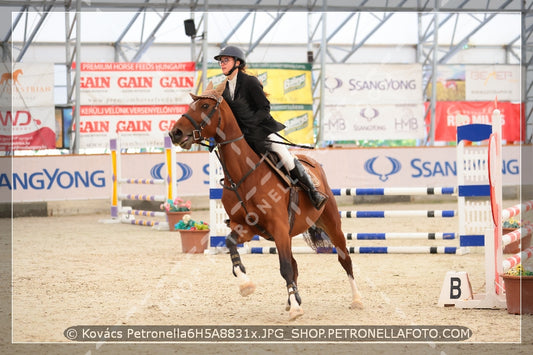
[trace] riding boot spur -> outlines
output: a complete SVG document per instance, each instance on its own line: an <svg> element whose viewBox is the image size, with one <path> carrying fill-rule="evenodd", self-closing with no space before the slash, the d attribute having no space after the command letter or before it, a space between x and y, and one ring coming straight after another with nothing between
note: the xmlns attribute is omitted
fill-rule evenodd
<svg viewBox="0 0 533 355"><path fill-rule="evenodd" d="M312 203L317 210L321 209L325 202L327 201L328 197L316 189L312 180L298 159L294 159L295 166L290 172L291 178L297 180L303 187L307 192Z"/></svg>

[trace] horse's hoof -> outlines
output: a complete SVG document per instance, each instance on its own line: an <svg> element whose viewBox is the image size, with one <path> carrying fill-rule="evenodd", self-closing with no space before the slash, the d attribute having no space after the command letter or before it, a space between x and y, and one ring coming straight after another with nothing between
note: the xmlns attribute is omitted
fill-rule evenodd
<svg viewBox="0 0 533 355"><path fill-rule="evenodd" d="M350 309L363 309L364 307L363 308L363 303L359 300L355 300L351 302Z"/></svg>
<svg viewBox="0 0 533 355"><path fill-rule="evenodd" d="M240 292L241 296L245 297L250 295L251 294L255 291L256 286L253 282L249 281L240 285Z"/></svg>
<svg viewBox="0 0 533 355"><path fill-rule="evenodd" d="M293 321L300 317L304 314L303 308L299 307L298 308L293 310L289 311L289 321Z"/></svg>

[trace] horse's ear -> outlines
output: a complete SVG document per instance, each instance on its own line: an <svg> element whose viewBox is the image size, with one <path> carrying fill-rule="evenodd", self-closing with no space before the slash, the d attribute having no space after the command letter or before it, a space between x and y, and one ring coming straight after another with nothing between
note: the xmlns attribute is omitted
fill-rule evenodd
<svg viewBox="0 0 533 355"><path fill-rule="evenodd" d="M213 83L214 82L210 81L207 86L205 90L203 91L208 91L213 89Z"/></svg>
<svg viewBox="0 0 533 355"><path fill-rule="evenodd" d="M218 95L222 95L226 87L227 77L224 81L217 85L216 89L215 87L215 91Z"/></svg>

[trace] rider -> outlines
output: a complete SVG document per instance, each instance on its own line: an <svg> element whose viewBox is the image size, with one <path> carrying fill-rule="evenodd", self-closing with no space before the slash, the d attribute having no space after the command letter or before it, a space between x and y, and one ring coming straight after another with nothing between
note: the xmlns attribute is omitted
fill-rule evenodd
<svg viewBox="0 0 533 355"><path fill-rule="evenodd" d="M272 143L266 141L281 141L282 139L277 133L286 127L274 119L270 113L270 103L259 80L254 76L247 74L245 69L246 63L244 53L240 48L233 46L226 46L213 58L219 62L223 73L227 78L223 98L230 104L237 99L243 99L254 113L252 122L239 122L246 140L255 152L261 154L269 150L276 153L284 166L290 174L292 179L296 179L303 185L316 209L320 209L329 198L317 190L303 166L289 151L286 146L280 143Z"/></svg>

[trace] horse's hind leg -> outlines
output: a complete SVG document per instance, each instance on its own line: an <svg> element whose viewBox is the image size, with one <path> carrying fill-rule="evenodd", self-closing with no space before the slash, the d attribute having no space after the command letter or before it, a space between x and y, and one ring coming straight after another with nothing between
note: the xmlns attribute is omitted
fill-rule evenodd
<svg viewBox="0 0 533 355"><path fill-rule="evenodd" d="M353 272L352 260L346 246L346 240L341 228L341 223L337 205L334 198L330 198L327 202L324 210L320 218L317 222L317 225L325 231L336 248L339 262L347 274L352 293L352 300L350 308L355 309L362 309L363 305L361 299L355 280Z"/></svg>
<svg viewBox="0 0 533 355"><path fill-rule="evenodd" d="M232 271L234 275L241 280L240 289L240 294L243 296L247 296L251 294L255 291L256 286L250 279L246 274L246 271L239 254L237 248L237 243L235 235L232 231L226 238L226 245L229 250L230 255L232 262Z"/></svg>
<svg viewBox="0 0 533 355"><path fill-rule="evenodd" d="M343 250L336 246L338 255L338 260L347 273L349 282L351 287L352 295L352 301L350 307L352 309L363 309L363 304L354 278L351 258L347 249L345 245Z"/></svg>

